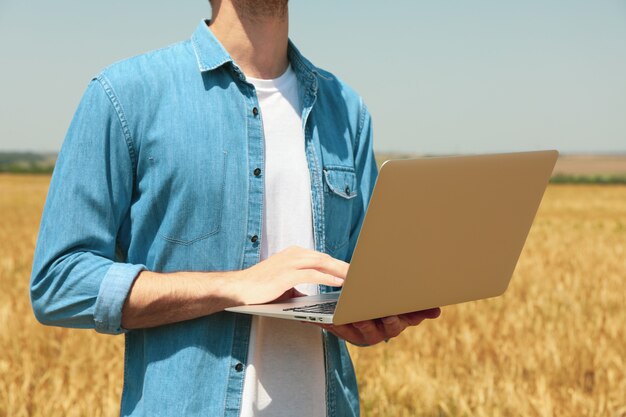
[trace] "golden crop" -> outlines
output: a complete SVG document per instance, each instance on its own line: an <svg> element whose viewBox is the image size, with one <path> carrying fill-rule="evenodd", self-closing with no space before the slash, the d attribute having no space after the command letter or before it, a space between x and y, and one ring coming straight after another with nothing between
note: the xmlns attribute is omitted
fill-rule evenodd
<svg viewBox="0 0 626 417"><path fill-rule="evenodd" d="M499 298L444 308L441 318L409 330L389 343L369 348L351 348L356 365L365 416L595 416L626 417L626 186L550 186L521 257L511 285L505 295ZM38 324L32 314L28 296L29 275L38 226L49 177L0 175L0 408L0 416L113 416L118 414L122 380L123 338L99 335L92 331L49 328Z"/></svg>

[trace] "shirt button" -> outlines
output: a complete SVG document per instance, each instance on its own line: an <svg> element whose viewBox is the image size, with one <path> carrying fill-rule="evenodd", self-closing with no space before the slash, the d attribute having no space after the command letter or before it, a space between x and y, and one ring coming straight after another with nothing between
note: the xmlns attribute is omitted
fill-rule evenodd
<svg viewBox="0 0 626 417"><path fill-rule="evenodd" d="M350 195L350 187L348 186L346 186L345 191L346 194L349 195Z"/></svg>
<svg viewBox="0 0 626 417"><path fill-rule="evenodd" d="M253 243L257 242L258 238L258 236L257 235L253 235L251 238L251 242Z"/></svg>
<svg viewBox="0 0 626 417"><path fill-rule="evenodd" d="M243 369L243 365L242 363L238 363L235 365L235 369L237 372L241 372Z"/></svg>
<svg viewBox="0 0 626 417"><path fill-rule="evenodd" d="M260 168L256 168L253 173L254 173L254 175L258 177L261 173L261 169Z"/></svg>
<svg viewBox="0 0 626 417"><path fill-rule="evenodd" d="M253 107L252 112L254 116L257 116L259 112L257 107Z"/></svg>

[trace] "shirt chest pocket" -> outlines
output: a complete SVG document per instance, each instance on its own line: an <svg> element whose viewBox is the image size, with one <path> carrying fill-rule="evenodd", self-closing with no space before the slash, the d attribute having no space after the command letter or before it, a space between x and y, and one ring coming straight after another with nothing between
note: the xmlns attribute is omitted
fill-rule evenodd
<svg viewBox="0 0 626 417"><path fill-rule="evenodd" d="M347 248L347 244L349 241L352 222L353 205L357 194L357 180L354 168L347 166L326 166L323 171L324 183L324 209L326 238L326 251L333 256L340 258Z"/></svg>
<svg viewBox="0 0 626 417"><path fill-rule="evenodd" d="M209 156L201 152L189 153L182 157L178 155L168 158L151 158L152 169L149 193L151 197L151 205L154 217L158 223L158 233L160 237L173 244L188 245L211 237L221 231L226 178L227 152L215 152Z"/></svg>

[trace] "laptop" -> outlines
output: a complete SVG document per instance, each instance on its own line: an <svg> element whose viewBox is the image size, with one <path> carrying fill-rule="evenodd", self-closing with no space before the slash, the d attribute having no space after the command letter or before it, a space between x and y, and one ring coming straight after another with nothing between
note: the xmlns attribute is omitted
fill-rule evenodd
<svg viewBox="0 0 626 417"><path fill-rule="evenodd" d="M381 167L343 286L341 291L294 298L279 302L228 308L227 311L296 320L338 325L499 296L507 289L557 159L558 151L543 151L469 156L439 157L386 161Z"/></svg>

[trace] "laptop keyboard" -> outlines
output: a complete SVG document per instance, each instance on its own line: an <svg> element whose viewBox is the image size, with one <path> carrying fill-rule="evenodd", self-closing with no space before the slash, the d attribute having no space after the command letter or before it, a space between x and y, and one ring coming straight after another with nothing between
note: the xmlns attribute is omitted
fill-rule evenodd
<svg viewBox="0 0 626 417"><path fill-rule="evenodd" d="M333 314L337 303L337 301L331 301L333 302L328 302L310 305L298 307L287 308L282 311L289 311L305 313Z"/></svg>

